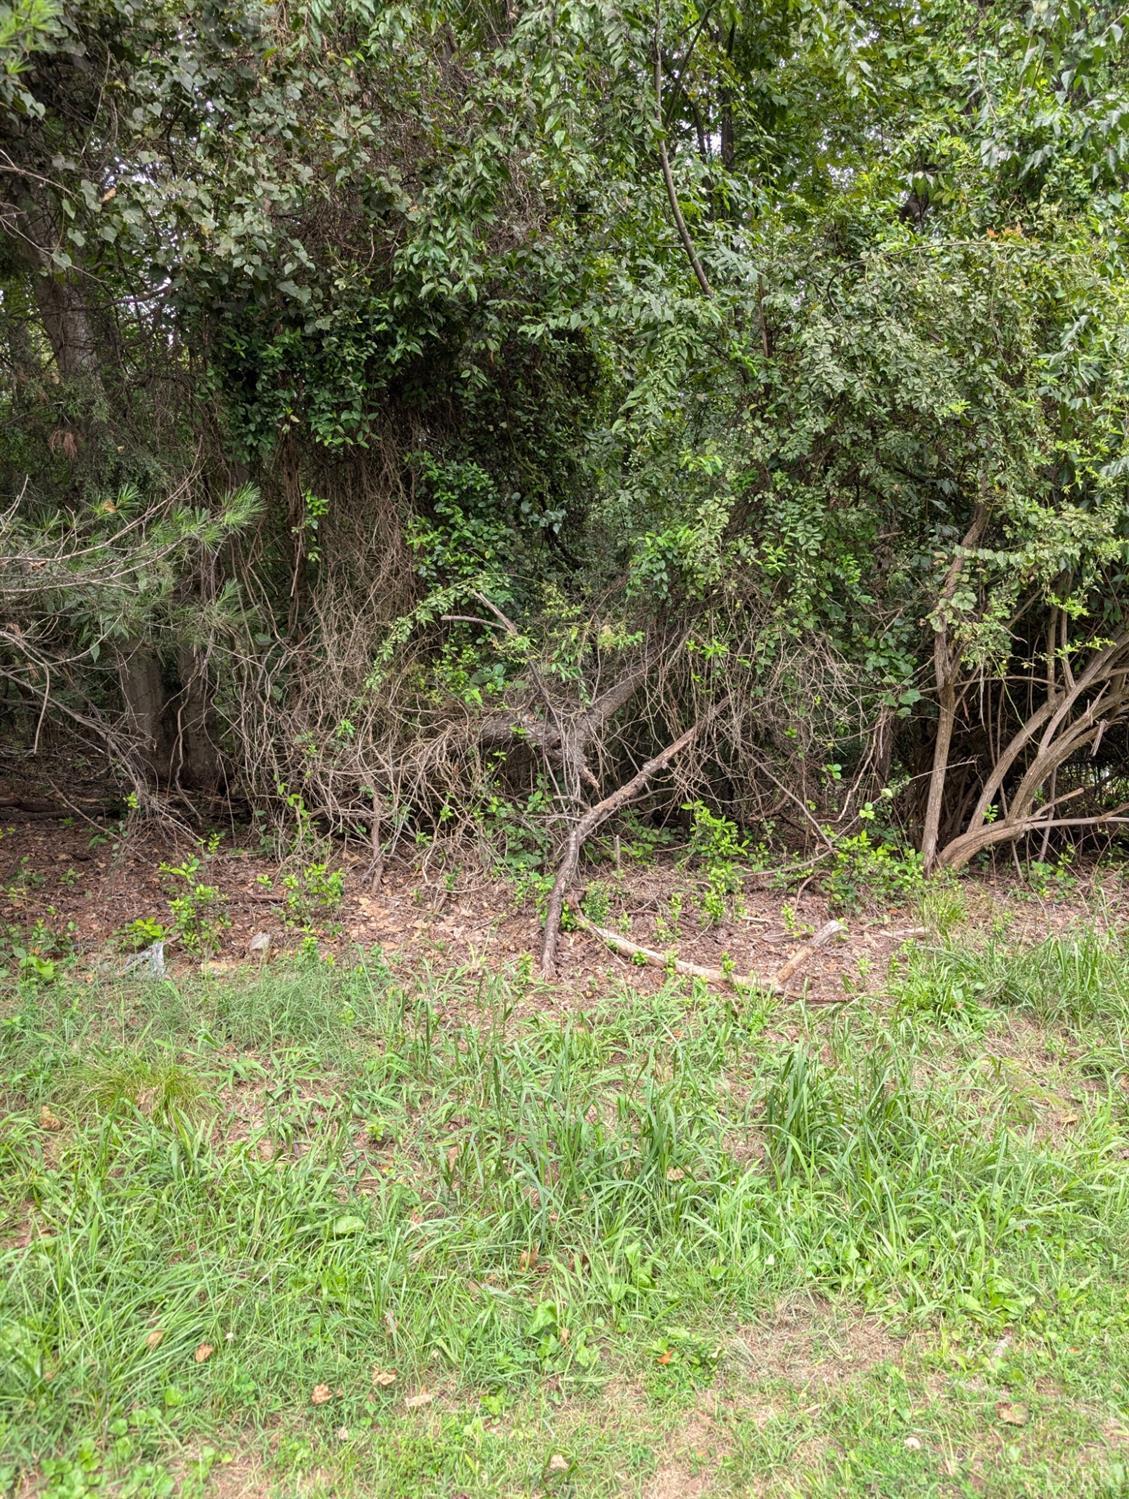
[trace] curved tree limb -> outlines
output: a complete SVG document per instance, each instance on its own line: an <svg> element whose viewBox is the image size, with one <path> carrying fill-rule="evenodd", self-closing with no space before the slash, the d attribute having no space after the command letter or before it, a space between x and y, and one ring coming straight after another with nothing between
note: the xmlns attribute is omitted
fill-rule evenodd
<svg viewBox="0 0 1129 1499"><path fill-rule="evenodd" d="M1058 770L1088 747L1092 756L1110 724L1123 723L1129 714L1129 634L1122 634L1094 653L1083 671L1053 684L1043 702L1032 711L997 758L964 829L936 853L936 865L954 870L964 867L978 852L1002 843L1016 843L1032 832L1042 832L1046 843L1052 829L1070 826L1096 826L1121 820L1122 807L1083 818L1063 818L1055 813L1062 803L1082 794L1082 787L1057 796L1052 788L1050 801L1036 808L1036 799L1043 786L1055 787ZM987 821L991 801L1002 794L1007 774L1019 765L1018 784L1012 787L998 821Z"/></svg>
<svg viewBox="0 0 1129 1499"><path fill-rule="evenodd" d="M477 744L488 749L523 741L536 746L545 756L561 765L574 783L574 791L583 783L593 790L599 790L599 784L587 761L588 750L612 717L633 697L643 683L651 664L649 656L645 656L582 711L565 714L549 703L554 722L547 722L527 708L494 712L482 721L477 730Z"/></svg>
<svg viewBox="0 0 1129 1499"><path fill-rule="evenodd" d="M945 847L938 860L941 868L957 871L965 867L976 854L996 844L1017 841L1029 832L1068 827L1099 827L1125 824L1129 819L1125 815L1129 810L1129 803L1123 803L1107 811L1086 817L1048 818L1035 814L1018 821L1009 820L987 825L976 833L966 833Z"/></svg>

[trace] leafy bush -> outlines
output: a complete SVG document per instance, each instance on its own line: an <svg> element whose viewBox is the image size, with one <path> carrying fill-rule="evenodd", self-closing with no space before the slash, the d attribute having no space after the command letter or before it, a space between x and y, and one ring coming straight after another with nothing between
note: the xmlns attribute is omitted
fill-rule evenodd
<svg viewBox="0 0 1129 1499"><path fill-rule="evenodd" d="M340 909L344 895L344 872L330 869L325 862L312 862L298 869L284 872L277 880L282 892L282 912L285 925L308 935L333 935L339 928L335 918ZM257 882L263 890L273 890L275 882L271 875L259 875Z"/></svg>
<svg viewBox="0 0 1129 1499"><path fill-rule="evenodd" d="M918 900L924 885L924 869L921 855L894 842L875 841L865 827L859 833L835 839L830 869L824 878L825 887L834 904L845 910L888 904L903 904Z"/></svg>
<svg viewBox="0 0 1129 1499"><path fill-rule="evenodd" d="M21 988L34 989L55 983L73 965L75 956L73 938L74 924L70 922L62 933L56 930L41 916L29 928L9 927L7 934L8 952Z"/></svg>
<svg viewBox="0 0 1129 1499"><path fill-rule="evenodd" d="M704 872L706 888L701 898L701 907L709 922L716 924L742 911L740 897L744 876L743 867L749 856L749 843L729 818L714 813L702 802L696 801L683 808L691 813L692 820L689 844L689 858Z"/></svg>
<svg viewBox="0 0 1129 1499"><path fill-rule="evenodd" d="M120 936L128 947L134 950L143 949L166 937L166 927L160 922L150 917L138 917L129 922L121 931Z"/></svg>
<svg viewBox="0 0 1129 1499"><path fill-rule="evenodd" d="M606 926L611 908L611 893L607 883L601 880L595 880L590 883L584 893L581 904L582 912L589 920L598 925Z"/></svg>
<svg viewBox="0 0 1129 1499"><path fill-rule="evenodd" d="M972 7L938 2L925 24L831 8L533 3L494 26L481 6L341 0L275 10L258 0L215 6L36 2L4 7L0 31L0 126L7 177L20 187L1 262L0 489L0 616L5 718L37 749L49 719L109 758L142 814L172 792L202 813L229 792L282 820L299 795L317 830L393 846L446 831L468 837L492 794L542 828L515 847L502 816L485 819L533 895L580 799L620 786L678 724L697 723L662 811L695 796L709 921L735 908L745 847L726 846L702 815L745 829L787 819L790 840L852 811L880 779L897 785L901 826L921 827L928 863L958 867L1004 841L1026 842L1067 795L1071 824L1111 814L1129 714L1125 552L1129 359L1121 170L1129 145L1120 23L1099 6ZM844 847L832 883L843 901L912 886L871 838ZM224 496L219 475L248 476Z"/></svg>
<svg viewBox="0 0 1129 1499"><path fill-rule="evenodd" d="M218 887L199 879L203 864L198 855L192 854L178 865L163 863L159 866L160 873L165 876L171 892L169 903L171 932L191 955L201 955L218 951L224 934L231 924L227 911L227 900Z"/></svg>

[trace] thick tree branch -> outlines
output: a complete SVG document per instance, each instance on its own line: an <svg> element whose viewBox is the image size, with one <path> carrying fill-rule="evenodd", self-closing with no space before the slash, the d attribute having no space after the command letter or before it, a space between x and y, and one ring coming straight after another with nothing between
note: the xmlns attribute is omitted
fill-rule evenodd
<svg viewBox="0 0 1129 1499"><path fill-rule="evenodd" d="M596 828L633 799L648 783L655 774L671 762L698 737L706 720L700 720L643 765L626 783L587 811L571 831L548 904L544 933L541 963L542 978L550 979L554 976L560 925L565 897L575 877L583 844Z"/></svg>
<svg viewBox="0 0 1129 1499"><path fill-rule="evenodd" d="M950 643L947 622L938 619L934 642L934 663L939 715L922 837L922 858L927 873L936 865L944 790L956 721L957 701L956 679L959 666L959 656ZM938 609L943 609L954 596L970 552L978 545L987 523L987 507L980 502L975 508L971 523L945 576L938 598Z"/></svg>

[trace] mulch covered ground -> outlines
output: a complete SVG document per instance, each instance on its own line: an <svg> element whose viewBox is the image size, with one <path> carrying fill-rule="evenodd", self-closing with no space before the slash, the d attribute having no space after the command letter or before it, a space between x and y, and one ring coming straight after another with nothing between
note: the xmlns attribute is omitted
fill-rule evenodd
<svg viewBox="0 0 1129 1499"><path fill-rule="evenodd" d="M921 919L913 908L833 912L813 880L797 894L771 888L769 876L750 875L739 912L714 925L701 915L695 874L680 863L677 850L667 850L650 864L608 863L581 876L602 881L609 913L601 921L638 943L701 965L768 977L832 915L840 916L848 930L805 965L792 990L812 1002L846 1001L879 988L888 961ZM158 867L194 852L194 843L165 826L126 823L107 815L52 816L51 805L0 785L0 932L25 933L41 920L73 950L79 964L102 968L137 945L121 935L131 922L143 917L168 925L171 885ZM434 854L389 863L375 889L366 880L368 857L339 849L336 864L344 872L344 897L331 929L318 932L321 950L343 954L356 946L378 946L405 965L447 969L463 965L502 970L538 956L541 923L532 897L518 898L511 884ZM255 847L249 829L230 828L200 877L222 889L230 924L212 961L225 967L245 961L254 934L268 931L274 955L298 949L303 935L285 924L277 894L263 890L263 875L278 883L280 864ZM1068 924L1084 906L1092 912L1096 886L1111 922L1129 920L1125 880L1109 868L1083 875L1041 896L1015 875L970 877L961 884L971 914L1005 923L1010 936L1038 937ZM558 1007L586 1001L610 980L648 991L664 981L663 972L619 958L586 931L565 931L560 942L557 984L540 992L540 1003ZM186 972L200 962L172 945L167 953L172 972Z"/></svg>

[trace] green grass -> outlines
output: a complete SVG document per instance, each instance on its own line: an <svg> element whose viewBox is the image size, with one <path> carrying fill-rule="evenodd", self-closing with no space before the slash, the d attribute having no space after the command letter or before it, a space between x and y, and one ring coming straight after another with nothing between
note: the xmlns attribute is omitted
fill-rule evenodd
<svg viewBox="0 0 1129 1499"><path fill-rule="evenodd" d="M586 1010L551 1011L523 973L400 977L373 955L348 972L319 965L188 983L53 984L12 994L1 1023L0 1213L4 1215L0 1478L50 1494L601 1495L638 1494L1120 1494L1129 1490L1129 1108L1129 955L1115 938L1088 930L1023 951L955 935L902 956L884 996L830 1013L672 984L653 996L622 988Z"/></svg>

